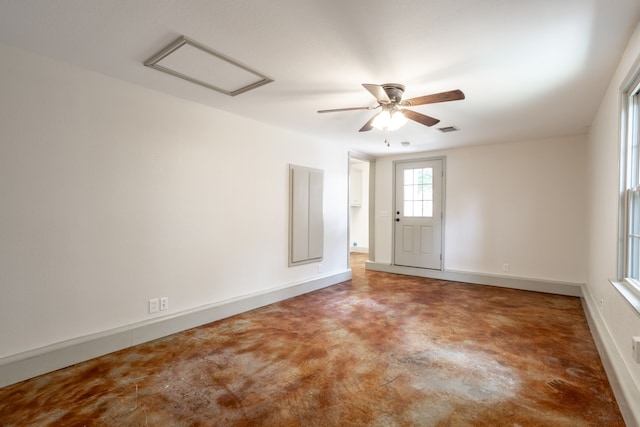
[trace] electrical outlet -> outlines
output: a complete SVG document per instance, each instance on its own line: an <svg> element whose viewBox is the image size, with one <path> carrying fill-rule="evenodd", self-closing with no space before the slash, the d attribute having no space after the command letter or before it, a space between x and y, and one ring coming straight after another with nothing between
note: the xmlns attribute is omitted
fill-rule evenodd
<svg viewBox="0 0 640 427"><path fill-rule="evenodd" d="M503 272L509 272L510 270L510 265L508 263L504 263L502 268Z"/></svg>
<svg viewBox="0 0 640 427"><path fill-rule="evenodd" d="M161 297L160 300L160 304L159 308L162 312L163 311L168 309L168 297Z"/></svg>
<svg viewBox="0 0 640 427"><path fill-rule="evenodd" d="M317 271L318 273L322 273L322 264L317 264Z"/></svg>
<svg viewBox="0 0 640 427"><path fill-rule="evenodd" d="M158 298L153 298L148 301L149 305L149 313L151 314L155 313L159 311L159 302Z"/></svg>
<svg viewBox="0 0 640 427"><path fill-rule="evenodd" d="M632 344L633 358L635 362L640 364L640 336L635 336L633 337L632 338Z"/></svg>

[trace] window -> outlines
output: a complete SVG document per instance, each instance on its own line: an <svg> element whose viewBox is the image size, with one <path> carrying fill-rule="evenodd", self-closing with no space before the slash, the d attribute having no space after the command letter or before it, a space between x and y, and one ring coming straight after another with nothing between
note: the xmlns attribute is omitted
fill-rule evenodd
<svg viewBox="0 0 640 427"><path fill-rule="evenodd" d="M640 313L640 150L638 146L640 137L640 68L633 78L629 80L623 92L621 123L620 192L620 220L619 229L620 239L618 275L620 279L613 283L616 287L635 309Z"/></svg>
<svg viewBox="0 0 640 427"><path fill-rule="evenodd" d="M404 189L403 193L404 217L433 217L433 168L417 168L415 169L404 169Z"/></svg>

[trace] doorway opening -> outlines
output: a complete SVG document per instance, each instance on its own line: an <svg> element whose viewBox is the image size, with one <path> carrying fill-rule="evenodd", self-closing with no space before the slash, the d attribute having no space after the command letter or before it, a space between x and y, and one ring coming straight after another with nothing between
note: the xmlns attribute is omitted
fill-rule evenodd
<svg viewBox="0 0 640 427"><path fill-rule="evenodd" d="M374 190L373 185L375 173L375 160L369 156L353 153L349 153L349 204L348 211L349 223L348 242L349 248L348 252L349 258L352 253L358 253L367 254L367 260L373 259L375 253L372 215L374 207Z"/></svg>

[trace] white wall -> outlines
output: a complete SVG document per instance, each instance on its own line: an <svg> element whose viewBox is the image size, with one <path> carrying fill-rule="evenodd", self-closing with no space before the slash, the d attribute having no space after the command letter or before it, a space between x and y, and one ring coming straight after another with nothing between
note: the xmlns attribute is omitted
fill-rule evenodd
<svg viewBox="0 0 640 427"><path fill-rule="evenodd" d="M551 139L472 147L378 159L376 163L375 233L376 237L376 262L390 263L392 255L392 238L393 216L381 216L382 212L392 213L392 161L400 159L446 156L446 188L444 258L444 269L449 270L576 283L585 282L585 150L585 137L577 136ZM510 273L503 273L502 267L504 263L510 264Z"/></svg>
<svg viewBox="0 0 640 427"><path fill-rule="evenodd" d="M169 296L171 314L320 276L316 264L288 268L288 163L293 163L325 170L325 247L322 275L347 270L347 152L335 146L149 90L5 46L0 46L0 285L0 358L78 337L132 324L150 318L147 305L148 298Z"/></svg>
<svg viewBox="0 0 640 427"><path fill-rule="evenodd" d="M632 361L631 354L631 336L640 336L640 317L626 302L610 283L608 279L615 279L617 274L619 169L620 123L620 88L626 76L633 68L640 55L640 27L639 25L630 41L601 105L588 136L587 161L589 197L588 210L588 253L587 286L592 307L596 307L608 333L622 362L618 369L619 375L630 376L635 386L635 395L640 397L640 365ZM634 408L638 422L640 422L640 401L636 401ZM599 307L599 300L603 299L603 306Z"/></svg>

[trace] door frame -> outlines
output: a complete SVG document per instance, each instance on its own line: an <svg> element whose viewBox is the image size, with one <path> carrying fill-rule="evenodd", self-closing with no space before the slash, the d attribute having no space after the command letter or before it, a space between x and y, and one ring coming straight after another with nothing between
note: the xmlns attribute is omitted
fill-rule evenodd
<svg viewBox="0 0 640 427"><path fill-rule="evenodd" d="M419 162L428 161L442 161L442 177L441 181L442 189L442 213L441 236L441 253L442 259L440 265L440 269L427 269L419 267L408 267L411 268L420 268L424 270L439 271L445 271L445 231L446 209L446 156L433 156L435 157L416 158L397 160L392 161L392 213L397 211L396 203L397 197L396 167L398 164ZM391 265L401 267L405 267L395 264L396 242L396 229L395 222L393 222L392 230L391 243L392 248L391 253ZM391 218L396 218L393 214Z"/></svg>

